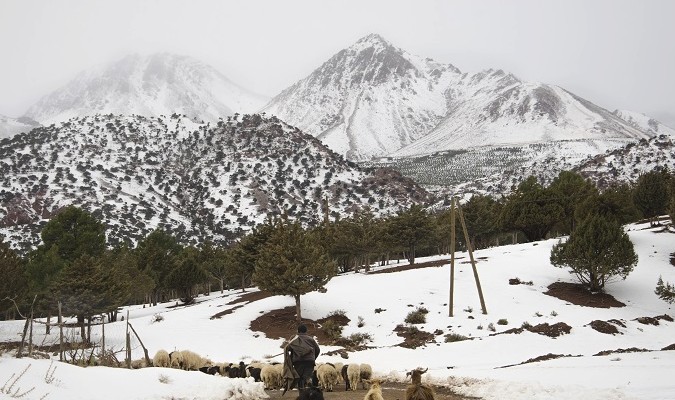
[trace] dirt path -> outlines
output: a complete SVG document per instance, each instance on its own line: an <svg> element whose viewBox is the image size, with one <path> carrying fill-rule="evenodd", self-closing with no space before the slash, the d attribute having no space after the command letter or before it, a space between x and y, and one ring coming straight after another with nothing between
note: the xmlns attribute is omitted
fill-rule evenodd
<svg viewBox="0 0 675 400"><path fill-rule="evenodd" d="M355 391L345 391L343 386L337 388L335 392L324 392L324 400L363 400L367 390L363 389ZM406 383L391 382L383 383L383 396L384 400L405 400L405 395ZM452 393L448 388L435 386L436 400L461 400L476 399L461 396ZM268 390L267 393L271 399L295 400L298 394L295 390L288 392L282 397L282 390Z"/></svg>

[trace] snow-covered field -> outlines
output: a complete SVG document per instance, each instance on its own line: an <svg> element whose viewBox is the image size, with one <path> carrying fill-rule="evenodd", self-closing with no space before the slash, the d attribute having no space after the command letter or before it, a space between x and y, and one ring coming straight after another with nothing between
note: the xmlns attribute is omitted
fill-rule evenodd
<svg viewBox="0 0 675 400"><path fill-rule="evenodd" d="M370 349L349 354L348 360L321 355L318 361L366 362L372 365L376 375L403 380L406 371L419 366L430 369L424 379L453 387L458 393L489 399L675 399L675 351L660 350L675 342L675 323L661 319L658 326L640 324L635 318L674 315L673 306L657 298L654 291L659 276L671 283L675 282L675 267L669 263L669 255L675 251L675 234L643 225L629 225L627 229L639 256L639 264L626 280L607 284L606 291L627 307L604 309L577 306L544 294L550 284L557 281L574 282L574 277L565 270L552 267L549 262L550 249L558 240L499 247L475 252L488 314L482 314L471 268L466 254L459 254L455 277L454 317L448 317L450 265L384 274L351 273L333 278L324 292L302 296L303 316L315 320L342 309L351 320L342 334L367 333L373 337ZM38 399L48 393L47 399L157 399L180 398L201 399L264 398L262 386L249 381L220 378L199 373L157 368L130 370L97 367L81 368L56 362L50 365L50 360L15 359L6 354L0 360L0 386L30 365L14 389L35 389L23 398ZM241 305L226 305L241 294L237 292L216 293L199 297L196 306L168 308L176 303L144 308L140 306L129 307L129 319L152 355L157 349L188 349L217 362L262 360L281 351L282 340L274 340L249 330L250 321L268 311L294 305L292 297L275 296ZM427 332L442 331L435 341L422 348L408 349L397 346L403 340L392 331L417 306L428 308L427 322L417 327ZM492 335L491 326L498 332L520 327L525 322L532 324L564 322L572 327L571 333L555 338L531 333ZM126 321L106 324L106 348L122 348ZM602 334L588 325L592 320L619 320L625 324L618 335ZM0 322L0 341L17 340L23 321ZM508 367L548 353L574 356ZM55 329L48 338L40 328L34 341L38 343L56 343L59 337ZM638 353L616 353L605 356L594 356L600 351L632 348L651 350ZM445 344L444 334L455 333L474 339ZM234 307L233 313L211 320L214 314ZM534 285L508 285L512 277ZM133 358L142 358L142 348L135 346ZM322 353L338 348L324 345ZM357 327L359 317L363 319L364 327Z"/></svg>

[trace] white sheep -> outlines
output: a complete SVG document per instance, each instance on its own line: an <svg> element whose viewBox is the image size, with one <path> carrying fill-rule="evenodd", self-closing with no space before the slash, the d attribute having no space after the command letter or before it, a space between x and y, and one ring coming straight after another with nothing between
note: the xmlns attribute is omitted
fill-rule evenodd
<svg viewBox="0 0 675 400"><path fill-rule="evenodd" d="M196 353L189 350L181 350L182 362L182 369L189 371L198 371L204 361L202 357Z"/></svg>
<svg viewBox="0 0 675 400"><path fill-rule="evenodd" d="M344 382L349 385L349 389L353 391L357 390L360 377L360 364L349 364L347 367L347 380Z"/></svg>
<svg viewBox="0 0 675 400"><path fill-rule="evenodd" d="M366 381L370 380L372 376L372 367L368 364L362 363L361 365L360 363L360 368L359 377L361 382L364 389L366 388Z"/></svg>
<svg viewBox="0 0 675 400"><path fill-rule="evenodd" d="M337 383L339 384L344 382L344 381L341 374L342 368L344 364L340 362L338 363L333 363L334 366L338 374L338 379Z"/></svg>
<svg viewBox="0 0 675 400"><path fill-rule="evenodd" d="M171 366L171 360L169 354L166 350L160 349L155 354L153 358L153 366L167 368Z"/></svg>
<svg viewBox="0 0 675 400"><path fill-rule="evenodd" d="M334 387L337 383L338 377L338 373L334 366L330 364L321 364L317 369L317 375L319 382L320 387L328 392L332 392Z"/></svg>
<svg viewBox="0 0 675 400"><path fill-rule="evenodd" d="M281 382L282 378L281 374L276 366L267 364L262 367L261 372L261 379L264 385L265 389L276 389L281 386L278 384Z"/></svg>
<svg viewBox="0 0 675 400"><path fill-rule="evenodd" d="M381 384L382 383L379 379L375 379L373 380L368 380L367 384L368 383L371 385L369 390L364 397L364 400L383 400Z"/></svg>
<svg viewBox="0 0 675 400"><path fill-rule="evenodd" d="M172 368L181 369L183 364L183 360L182 353L179 351L174 351L169 354L170 356L170 367Z"/></svg>

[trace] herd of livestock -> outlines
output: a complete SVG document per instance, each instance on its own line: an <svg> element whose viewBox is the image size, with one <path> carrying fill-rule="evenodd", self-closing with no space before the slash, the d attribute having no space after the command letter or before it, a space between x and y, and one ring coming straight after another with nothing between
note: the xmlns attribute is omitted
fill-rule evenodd
<svg viewBox="0 0 675 400"><path fill-rule="evenodd" d="M192 371L199 371L209 374L232 378L252 378L257 382L262 382L265 388L271 390L280 389L285 386L283 378L283 364L254 362L247 364L241 361L237 364L233 363L215 363L189 350L175 351L170 353L165 350L158 350L152 361L154 367L175 368ZM373 378L373 368L368 364L321 363L316 365L312 378L312 386L331 393L339 384L344 384L346 390L356 391L360 385L364 390L368 384L369 388L364 400L383 400L381 386L382 380ZM435 400L435 394L432 387L421 382L421 376L428 370L422 370L418 368L407 373L411 378L412 382L406 389L406 400ZM315 398L310 391L303 395ZM303 394L299 397L302 400Z"/></svg>

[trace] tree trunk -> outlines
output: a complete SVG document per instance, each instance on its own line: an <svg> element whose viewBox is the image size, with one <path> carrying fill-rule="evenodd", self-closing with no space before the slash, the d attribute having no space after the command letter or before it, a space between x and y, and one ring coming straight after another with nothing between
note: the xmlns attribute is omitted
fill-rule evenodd
<svg viewBox="0 0 675 400"><path fill-rule="evenodd" d="M81 331L80 333L82 342L84 343L86 340L85 323L85 319L83 315L78 315L77 318L78 323L80 326Z"/></svg>
<svg viewBox="0 0 675 400"><path fill-rule="evenodd" d="M299 324L301 322L302 318L301 314L300 295L294 295L296 306L296 320Z"/></svg>
<svg viewBox="0 0 675 400"><path fill-rule="evenodd" d="M51 312L48 312L47 320L46 325L46 330L45 334L48 335L50 334L51 322Z"/></svg>
<svg viewBox="0 0 675 400"><path fill-rule="evenodd" d="M219 280L220 288L220 293L223 294L224 292L224 279L220 278Z"/></svg>

